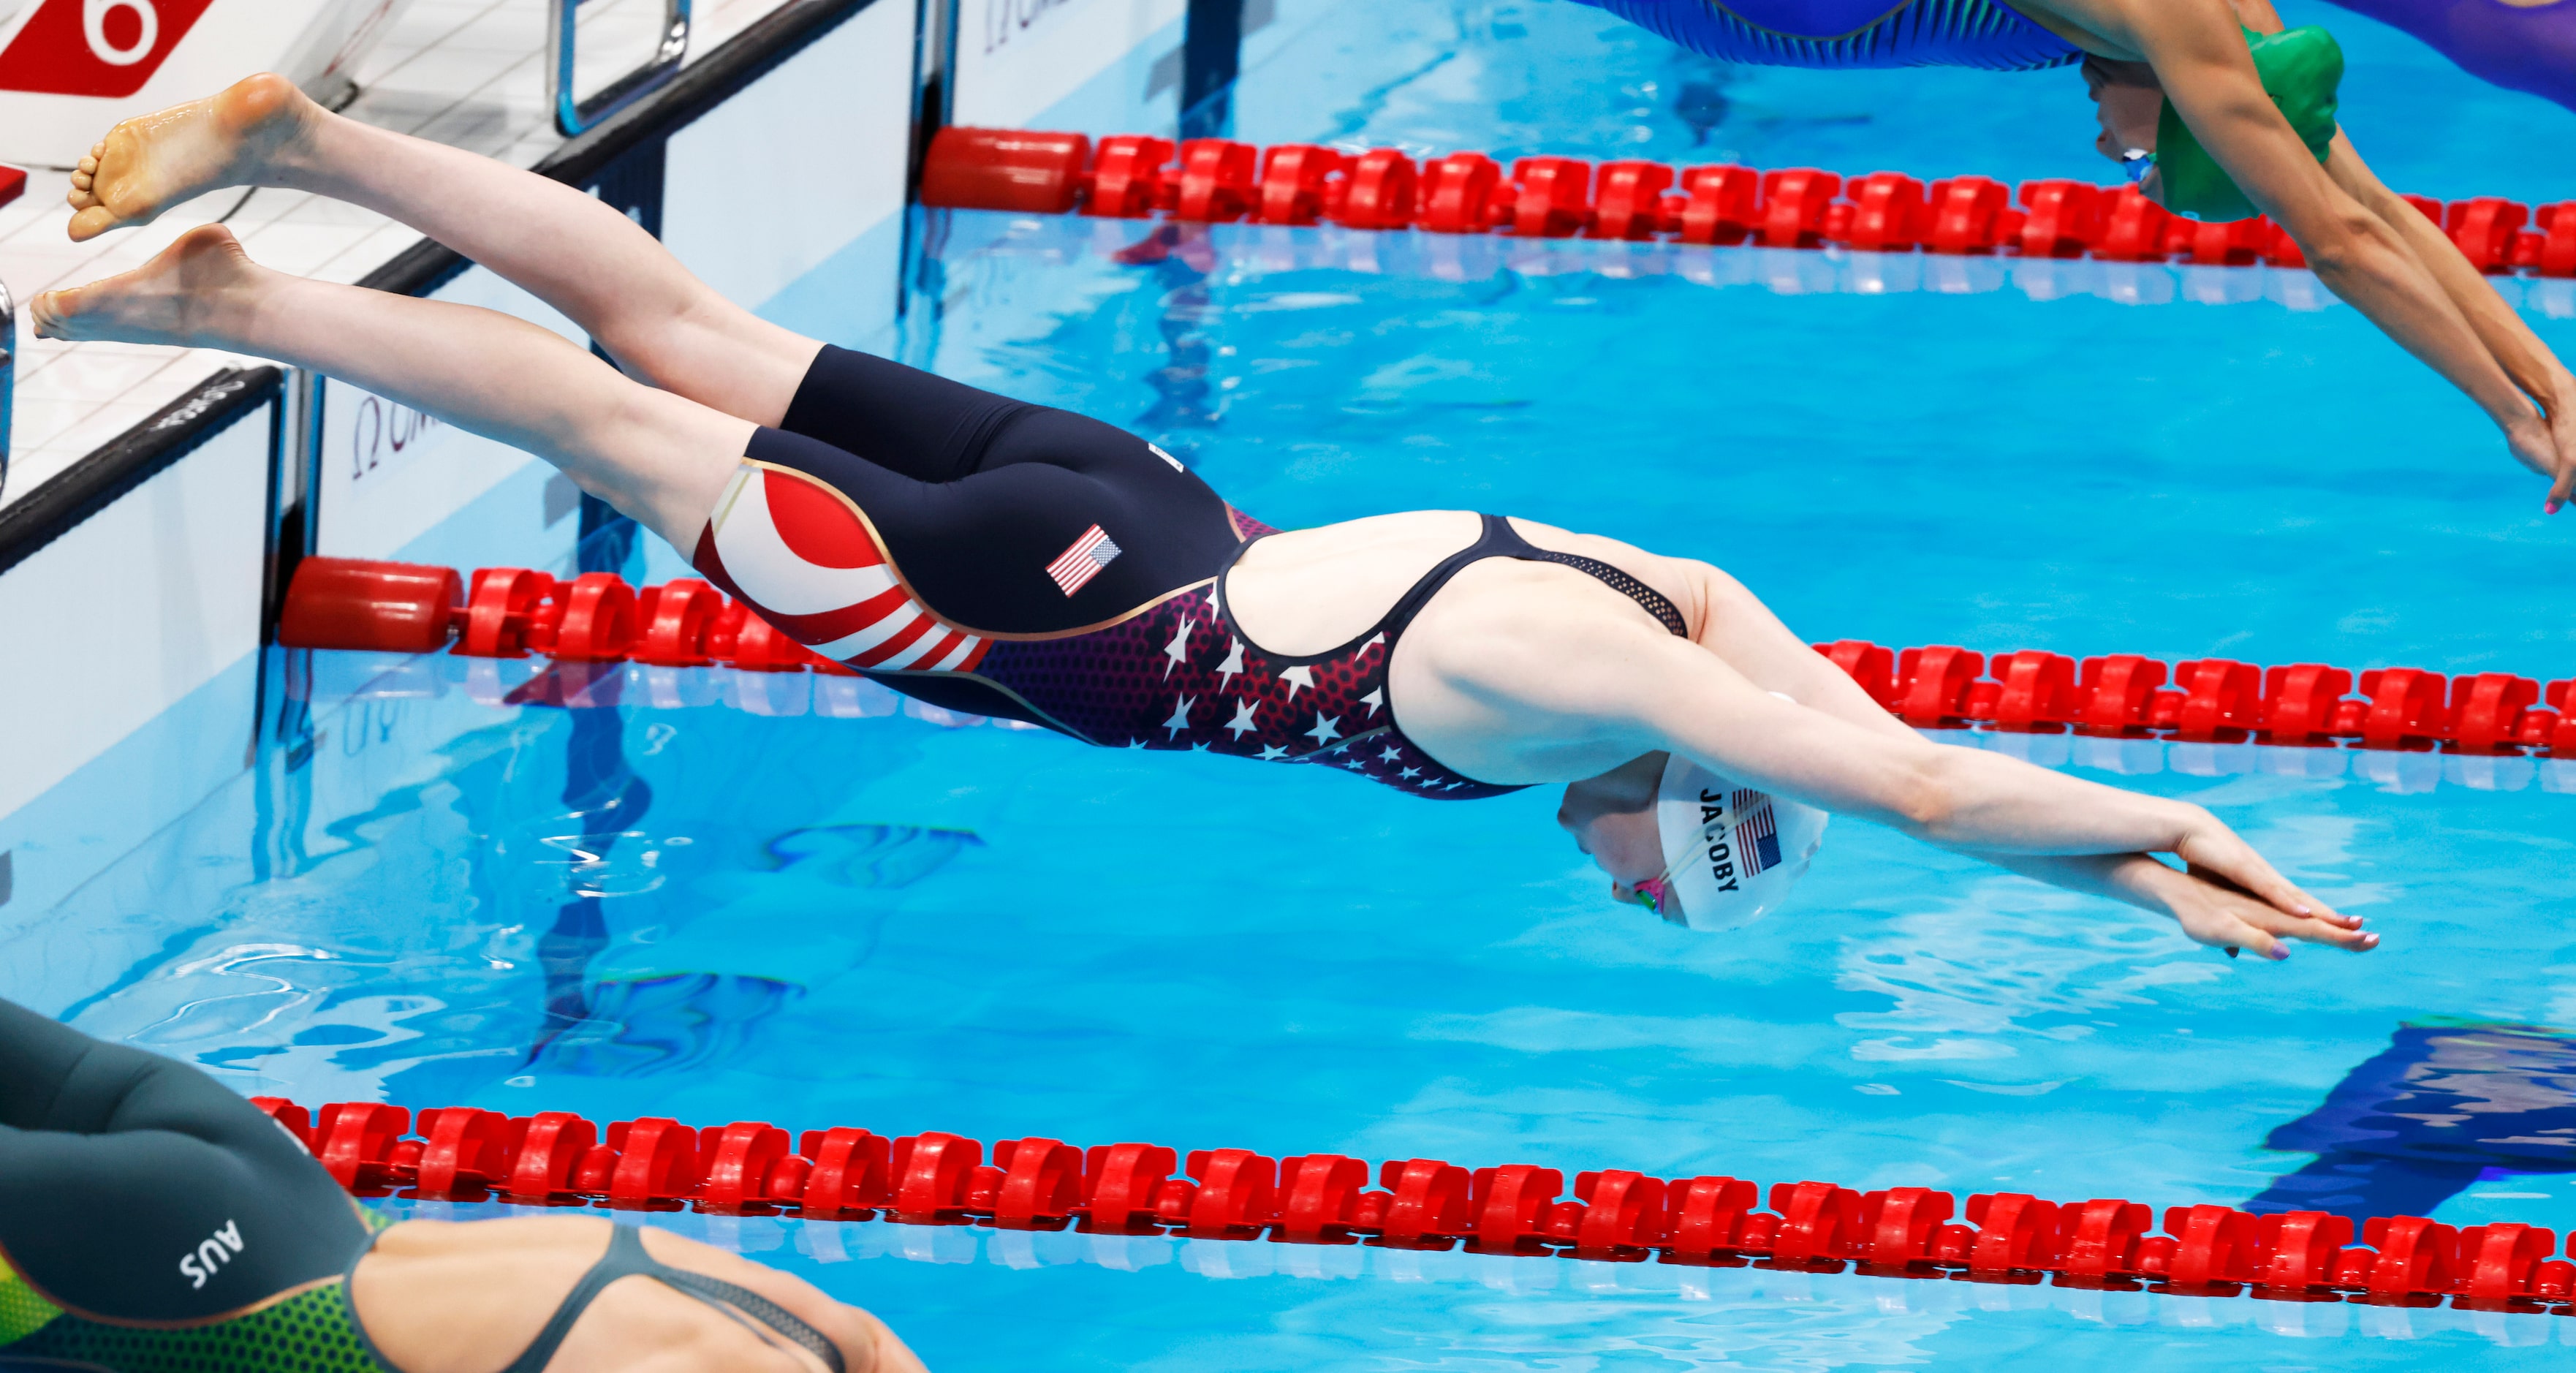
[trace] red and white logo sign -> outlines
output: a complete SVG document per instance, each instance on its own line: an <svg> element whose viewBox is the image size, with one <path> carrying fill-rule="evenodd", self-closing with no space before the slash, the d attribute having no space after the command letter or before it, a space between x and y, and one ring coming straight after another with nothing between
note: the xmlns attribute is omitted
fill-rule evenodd
<svg viewBox="0 0 2576 1373"><path fill-rule="evenodd" d="M138 93L208 8L213 0L45 0L0 55L0 90L106 98L124 98Z"/></svg>

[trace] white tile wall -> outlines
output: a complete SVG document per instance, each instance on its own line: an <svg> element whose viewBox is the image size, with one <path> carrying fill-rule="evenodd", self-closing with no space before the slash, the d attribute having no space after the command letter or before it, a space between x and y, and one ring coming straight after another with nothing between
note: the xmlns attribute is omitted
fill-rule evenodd
<svg viewBox="0 0 2576 1373"><path fill-rule="evenodd" d="M0 277L19 304L17 403L1 505L14 501L216 372L247 360L213 351L93 343L69 345L34 339L25 322L26 303L41 291L92 280L139 264L190 226L220 220L232 226L254 259L281 270L335 282L354 282L412 246L420 235L369 212L293 191L218 192L172 210L153 225L74 245L66 238L68 174L35 170L23 198L0 209ZM361 92L345 113L368 122L461 147L530 167L561 146L545 102L545 0L418 0L357 72ZM579 87L586 93L647 57L662 17L662 0L591 0L581 7ZM703 0L695 6L692 62L775 9L781 0Z"/></svg>

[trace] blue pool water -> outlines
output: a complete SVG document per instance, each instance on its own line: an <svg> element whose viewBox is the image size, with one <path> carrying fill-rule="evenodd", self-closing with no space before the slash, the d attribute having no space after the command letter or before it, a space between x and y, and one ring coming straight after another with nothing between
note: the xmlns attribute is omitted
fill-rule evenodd
<svg viewBox="0 0 2576 1373"><path fill-rule="evenodd" d="M0 990L77 1022L292 1097L953 1132L1743 1176L2242 1205L2299 1172L2373 1210L2576 1226L2576 942L2566 879L2576 768L2511 760L2022 741L2039 760L2212 806L2301 881L2383 930L2380 953L2232 964L2127 910L2060 895L1856 823L1839 823L1792 910L1733 937L1690 936L1620 906L1550 821L1552 794L1435 806L1325 771L1088 749L805 679L630 673L618 708L499 706L529 666L321 654L272 660L265 749L251 773L57 906L0 911ZM1221 228L1141 267L1114 259L1145 227L957 214L922 221L906 356L949 375L1135 427L1186 458L1244 509L1288 527L1418 506L1504 510L1723 564L1811 637L2576 676L2563 576L2575 538L2466 404L2296 273L1928 271L1920 261ZM790 1268L892 1320L937 1369L1676 1369L1972 1366L2042 1351L2069 1369L2556 1364L2576 1321L1637 1265L678 1216L659 1220ZM1590 9L1554 4L1282 7L1245 80L1242 135L2023 176L2095 175L2073 75L1735 73L1682 58ZM2354 58L2346 125L2392 183L2439 193L2567 197L2571 115L2478 86L2385 30L2336 18ZM2322 1106L2404 1076L2452 1084L2435 1121L2355 1123ZM2576 350L2576 307L2515 287L2544 338Z"/></svg>

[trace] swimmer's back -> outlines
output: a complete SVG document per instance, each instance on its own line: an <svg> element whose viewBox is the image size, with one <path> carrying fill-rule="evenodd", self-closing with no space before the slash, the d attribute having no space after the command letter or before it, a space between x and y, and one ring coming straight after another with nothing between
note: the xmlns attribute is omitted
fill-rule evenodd
<svg viewBox="0 0 2576 1373"><path fill-rule="evenodd" d="M493 1373L529 1347L575 1285L600 1258L612 1227L601 1219L566 1216L509 1218L460 1224L413 1221L386 1230L357 1270L351 1292L374 1343L403 1373ZM712 1305L640 1276L615 1281L598 1294L565 1336L550 1369L741 1370L745 1373L819 1373L821 1362ZM719 1279L771 1301L840 1346L850 1373L893 1373L920 1368L906 1356L891 1362L877 1359L878 1330L872 1318L832 1300L802 1281L708 1246L647 1229L645 1250L662 1263Z"/></svg>
<svg viewBox="0 0 2576 1373"><path fill-rule="evenodd" d="M1482 516L1466 511L1412 511L1368 517L1266 536L1250 546L1237 561L1226 585L1230 608L1247 636L1272 652L1291 655L1318 653L1365 632L1442 561L1478 540ZM1578 534L1538 522L1513 517L1512 527L1539 548L1597 559L1627 573L1688 612L1692 587L1671 560L1601 536ZM1519 567L1589 598L1597 591L1626 600L1586 573L1539 563ZM1446 603L1477 595L1476 586L1505 569L1483 565L1463 570L1440 593Z"/></svg>

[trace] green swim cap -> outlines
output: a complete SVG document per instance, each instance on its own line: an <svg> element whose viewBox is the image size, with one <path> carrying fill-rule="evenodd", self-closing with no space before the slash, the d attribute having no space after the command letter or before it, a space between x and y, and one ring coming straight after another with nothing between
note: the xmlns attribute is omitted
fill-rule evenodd
<svg viewBox="0 0 2576 1373"><path fill-rule="evenodd" d="M2336 95L2345 64L2339 44L2324 28L2310 25L2267 36L2245 31L2262 86L2320 164L2327 160L2336 130ZM2165 207L2211 222L2249 219L2260 213L2182 121L2169 97L2160 115L2155 163L2160 172Z"/></svg>

